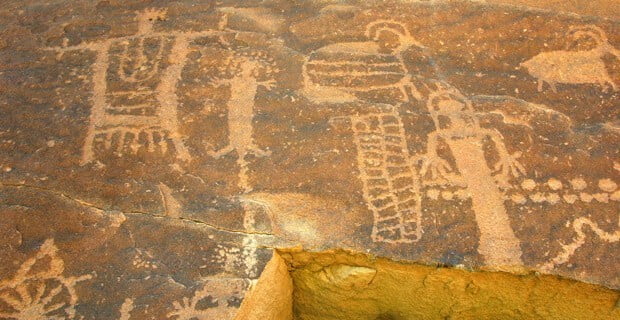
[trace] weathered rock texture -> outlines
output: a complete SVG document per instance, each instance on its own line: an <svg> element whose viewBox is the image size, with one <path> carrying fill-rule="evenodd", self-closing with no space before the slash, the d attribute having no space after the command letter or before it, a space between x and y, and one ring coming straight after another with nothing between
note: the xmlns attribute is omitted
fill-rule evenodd
<svg viewBox="0 0 620 320"><path fill-rule="evenodd" d="M530 1L188 1L30 1L3 1L0 11L0 218L0 317L23 319L42 317L98 319L232 319L275 248L302 246L310 251L340 248L421 264L558 275L615 289L620 288L620 119L620 25L613 0L554 7L554 1L538 1L536 10L522 5Z"/></svg>
<svg viewBox="0 0 620 320"><path fill-rule="evenodd" d="M363 255L336 251L320 253L298 252L294 250L283 254L292 268L291 275L294 283L295 319L320 320L389 320L412 319L606 319L617 319L620 315L620 309L617 305L619 294L613 290L551 276L537 275L516 275L500 272L479 272L392 262Z"/></svg>

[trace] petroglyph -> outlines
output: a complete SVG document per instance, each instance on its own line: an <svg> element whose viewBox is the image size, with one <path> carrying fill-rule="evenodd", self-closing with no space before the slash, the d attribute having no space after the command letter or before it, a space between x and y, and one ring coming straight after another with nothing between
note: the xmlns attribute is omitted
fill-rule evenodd
<svg viewBox="0 0 620 320"><path fill-rule="evenodd" d="M236 150L239 170L238 179L238 186L245 192L251 191L248 174L248 163L246 157L251 154L258 157L270 156L271 152L260 148L255 144L253 136L253 124L255 99L259 86L269 90L275 85L274 74L279 71L275 66L274 61L265 52L250 48L235 48L230 50L230 56L220 69L223 77L214 81L214 84L229 86L230 90L230 97L227 104L228 110L227 116L229 136L227 145L220 150L209 152L212 157L219 158Z"/></svg>
<svg viewBox="0 0 620 320"><path fill-rule="evenodd" d="M131 315L131 311L133 311L134 307L133 300L129 298L126 298L119 310L120 316L119 320L130 320Z"/></svg>
<svg viewBox="0 0 620 320"><path fill-rule="evenodd" d="M543 90L544 83L548 84L554 92L557 92L556 84L560 83L565 84L598 84L604 89L610 88L617 92L618 87L610 76L602 58L606 54L613 54L620 60L620 51L616 49L610 44L604 31L598 27L593 25L570 27L568 34L575 41L581 37L589 37L597 43L594 48L588 50L572 51L568 50L569 45L563 50L544 52L522 63L521 66L526 68L530 74L538 79L538 92Z"/></svg>
<svg viewBox="0 0 620 320"><path fill-rule="evenodd" d="M8 319L30 320L35 319L76 319L75 306L78 300L75 287L78 282L91 279L92 275L84 275L76 277L64 277L64 261L57 256L58 249L52 239L48 239L41 246L38 252L32 257L24 261L16 273L12 278L0 281L0 317Z"/></svg>
<svg viewBox="0 0 620 320"><path fill-rule="evenodd" d="M345 121L349 123L354 133L354 141L357 148L357 158L359 174L363 184L363 196L366 204L373 214L373 227L371 237L374 241L392 243L410 243L418 240L422 237L420 184L416 169L410 161L404 129L400 115L394 106L382 105L380 112L332 119L332 123Z"/></svg>
<svg viewBox="0 0 620 320"><path fill-rule="evenodd" d="M249 234L244 237L242 241L242 245L243 249L241 255L242 261L245 268L245 274L252 279L258 277L258 265L257 250L259 243L256 235L251 233L255 231L257 211L265 209L253 203L241 202L245 212L243 224L245 230L249 231Z"/></svg>
<svg viewBox="0 0 620 320"><path fill-rule="evenodd" d="M174 218L180 217L181 212L182 208L181 204L176 200L172 194L172 190L166 185L161 182L158 186L161 196L165 211L165 215Z"/></svg>
<svg viewBox="0 0 620 320"><path fill-rule="evenodd" d="M576 233L576 238L570 243L566 245L562 244L562 252L557 256L546 263L540 266L540 269L546 271L550 271L562 264L567 263L579 248L584 245L587 237L585 231L585 226L589 226L592 232L593 232L603 241L611 243L620 241L620 229L619 229L614 232L608 232L600 228L597 223L586 217L582 217L574 220L572 224L573 228ZM620 218L619 216L618 227L620 228Z"/></svg>
<svg viewBox="0 0 620 320"><path fill-rule="evenodd" d="M206 279L201 289L197 290L191 298L185 297L180 301L173 301L173 307L175 309L166 315L171 319L182 320L205 319L232 319L237 311L241 300L243 299L245 292L249 286L249 281L243 279L224 278L220 279ZM206 302L207 308L199 308L200 302L203 306Z"/></svg>
<svg viewBox="0 0 620 320"><path fill-rule="evenodd" d="M487 264L494 266L522 266L520 244L511 227L509 218L503 203L505 198L494 180L507 185L511 175L516 177L525 173L524 167L506 149L501 135L498 131L481 127L469 100L455 90L441 90L430 94L427 106L435 125L436 131L430 133L428 138L427 153L421 157L423 161L420 174L423 179L430 175L431 180L443 179L449 184L460 184L465 183L472 200L472 206L480 232L478 252L483 255ZM447 161L437 156L438 144L440 140L447 144L456 162L456 168L462 181L453 182L448 172L453 171ZM482 144L486 138L490 138L493 142L500 159L494 167L500 173L496 175L487 167Z"/></svg>
<svg viewBox="0 0 620 320"><path fill-rule="evenodd" d="M97 150L105 150L112 151L121 156L126 153L136 154L142 147L148 152L167 153L169 143L173 146L178 160L187 161L192 160L179 131L178 114L178 98L176 94L176 88L186 62L190 44L194 39L205 36L222 34L223 30L212 30L197 32L159 32L155 30L155 23L166 18L166 10L149 9L137 13L138 30L136 35L83 43L78 45L48 48L59 53L59 59L66 52L78 50L95 51L96 57L93 67L93 102L86 139L82 151L81 164L87 164L95 159ZM225 16L219 25L222 29L225 22Z"/></svg>
<svg viewBox="0 0 620 320"><path fill-rule="evenodd" d="M513 189L510 192L509 199L516 203L523 204L527 203L528 199L535 203L545 203L554 204L563 203L573 204L579 201L587 203L595 202L608 203L611 201L620 201L620 191L616 182L611 179L607 178L600 179L596 182L589 183L582 178L574 178L568 181L562 181L556 178L551 178L546 181L538 182L531 179L524 179L519 185L521 191Z"/></svg>
<svg viewBox="0 0 620 320"><path fill-rule="evenodd" d="M357 100L356 93L366 92L384 89L396 89L400 91L402 101L409 101L409 92L417 99L421 98L420 94L412 83L402 56L402 52L413 46L423 48L421 44L414 40L403 23L390 20L378 20L369 24L366 29L366 37L371 41L359 42L335 43L318 49L312 52L304 63L302 71L304 82L303 94L309 99L317 103L343 103Z"/></svg>

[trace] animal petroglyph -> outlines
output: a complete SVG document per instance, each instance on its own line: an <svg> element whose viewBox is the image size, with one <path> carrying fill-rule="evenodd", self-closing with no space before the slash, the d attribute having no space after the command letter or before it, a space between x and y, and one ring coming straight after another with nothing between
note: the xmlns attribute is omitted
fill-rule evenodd
<svg viewBox="0 0 620 320"><path fill-rule="evenodd" d="M211 157L219 158L234 151L237 153L237 163L239 167L239 176L238 186L245 192L251 191L248 174L248 163L246 157L251 154L258 157L270 156L271 152L260 148L255 144L253 136L253 123L255 98L260 86L270 90L275 83L273 76L278 70L275 66L273 59L269 58L265 52L248 48L239 48L231 51L231 56L220 68L224 76L214 81L215 84L229 86L230 90L230 97L227 104L228 110L227 116L229 136L227 145L219 150L210 152Z"/></svg>
<svg viewBox="0 0 620 320"><path fill-rule="evenodd" d="M584 36L590 37L596 42L596 46L590 50L573 51L563 50L544 52L522 63L521 66L526 68L530 74L538 79L538 91L542 91L544 83L548 84L554 92L557 92L556 83L571 84L597 84L604 88L610 87L615 91L619 89L610 76L602 58L606 54L613 54L620 60L620 51L616 49L610 44L604 31L598 27L593 25L588 26L570 27L569 34L576 40Z"/></svg>
<svg viewBox="0 0 620 320"><path fill-rule="evenodd" d="M359 174L363 184L363 196L367 206L373 213L373 227L371 237L374 241L392 243L411 243L419 240L422 236L420 183L416 168L412 165L408 151L404 129L400 115L394 106L383 105L383 111L364 115L359 115L347 117L333 118L332 123L345 121L349 122L354 134L354 141L357 148L357 158Z"/></svg>
<svg viewBox="0 0 620 320"><path fill-rule="evenodd" d="M75 288L76 283L92 278L91 274L77 277L64 277L64 261L57 256L58 250L52 239L48 239L42 245L37 253L32 257L23 262L16 274L11 278L0 281L0 318L7 319L32 320L37 319L74 319L76 315L75 308L78 298Z"/></svg>
<svg viewBox="0 0 620 320"><path fill-rule="evenodd" d="M505 198L493 178L499 178L502 183L506 184L511 175L515 177L525 173L525 169L505 148L502 136L498 131L481 127L469 100L455 90L441 90L430 94L427 106L435 125L436 131L430 133L428 138L427 153L422 158L421 177L425 178L429 174L431 179L445 179L450 184L466 184L468 193L472 200L472 206L481 235L478 250L484 257L487 264L495 266L522 266L520 244L511 227L509 218L503 203ZM447 161L437 156L438 144L440 140L447 144L454 158L461 181L451 181L449 173L453 171ZM494 168L500 173L495 176L488 166L482 145L487 137L493 141L500 159Z"/></svg>
<svg viewBox="0 0 620 320"><path fill-rule="evenodd" d="M173 307L175 309L166 315L171 319L182 320L207 319L232 319L238 310L238 306L249 286L249 281L242 279L237 279L231 278L229 279L223 278L221 279L206 279L201 289L197 290L191 298L185 297L180 301L173 301ZM206 301L211 307L201 308L197 305L202 301Z"/></svg>
<svg viewBox="0 0 620 320"><path fill-rule="evenodd" d="M96 59L93 65L93 102L87 134L82 152L81 163L86 164L96 158L96 150L115 150L117 154L136 153L143 147L149 152L167 153L169 144L173 145L178 160L189 161L190 155L179 132L178 113L178 98L176 94L176 87L186 63L190 42L199 37L222 34L222 30L210 30L198 32L157 32L154 27L155 22L165 19L166 11L149 9L137 13L138 30L135 35L84 43L73 46L49 48L61 54L77 50L87 50L96 52ZM219 27L224 28L221 21Z"/></svg>
<svg viewBox="0 0 620 320"><path fill-rule="evenodd" d="M324 102L339 103L349 102L357 100L356 93L361 93L384 89L399 89L403 101L409 101L408 89L417 100L421 97L416 88L412 85L402 56L402 52L413 46L424 47L414 40L403 23L389 20L379 20L368 24L365 36L371 41L359 42L335 43L318 49L312 52L304 63L302 71L304 82L303 92L306 97L315 102L320 103Z"/></svg>
<svg viewBox="0 0 620 320"><path fill-rule="evenodd" d="M619 229L614 232L608 232L598 227L598 224L589 219L584 217L580 217L573 221L572 226L577 235L573 242L562 246L562 252L557 256L539 267L545 271L550 271L559 265L567 263L579 248L584 245L586 238L585 227L589 226L592 231L602 240L606 242L612 243L620 241L620 229ZM619 217L618 226L620 228L620 219Z"/></svg>

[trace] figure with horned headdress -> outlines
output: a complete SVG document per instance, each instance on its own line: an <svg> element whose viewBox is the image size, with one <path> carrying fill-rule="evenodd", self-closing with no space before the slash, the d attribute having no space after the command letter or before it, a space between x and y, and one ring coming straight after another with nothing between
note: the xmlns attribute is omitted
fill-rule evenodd
<svg viewBox="0 0 620 320"><path fill-rule="evenodd" d="M606 89L610 87L614 91L618 91L618 86L610 76L606 68L603 56L607 54L615 55L620 60L620 51L615 48L610 44L604 31L599 27L592 25L574 27L569 28L569 35L576 41L583 37L589 37L596 43L590 50L569 51L570 44L566 46L565 50L560 50L541 53L534 57L520 64L520 66L526 68L530 75L538 79L538 91L542 91L545 82L549 85L554 92L557 92L556 83L571 84L597 84Z"/></svg>
<svg viewBox="0 0 620 320"><path fill-rule="evenodd" d="M486 264L498 267L513 267L522 265L520 244L511 227L509 217L504 206L504 198L499 186L507 184L512 175L516 177L526 173L525 168L516 160L521 154L511 155L506 149L503 137L499 131L481 127L470 100L455 89L449 88L431 92L427 102L427 108L433 120L436 130L429 134L426 154L421 157L422 163L420 175L423 180L429 175L431 180L442 181L447 184L464 184L471 197L473 209L480 232L478 252L484 257ZM483 145L488 139L493 144L499 160L495 165L495 173L488 166ZM437 155L440 141L447 145L456 165L454 169L450 167L449 163Z"/></svg>

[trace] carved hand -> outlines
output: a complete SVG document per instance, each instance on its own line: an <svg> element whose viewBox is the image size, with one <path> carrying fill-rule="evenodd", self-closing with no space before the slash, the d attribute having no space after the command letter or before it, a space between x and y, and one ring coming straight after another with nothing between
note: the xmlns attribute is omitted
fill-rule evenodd
<svg viewBox="0 0 620 320"><path fill-rule="evenodd" d="M424 177L430 172L431 179L447 179L448 174L452 171L452 169L447 161L441 158L435 154L425 156L421 157L422 161L422 166L420 172L421 176Z"/></svg>
<svg viewBox="0 0 620 320"><path fill-rule="evenodd" d="M518 177L527 173L524 167L520 162L516 160L522 155L521 152L517 152L512 155L504 154L495 166L495 171L501 171L501 174L506 181L509 180L511 175L514 177Z"/></svg>

